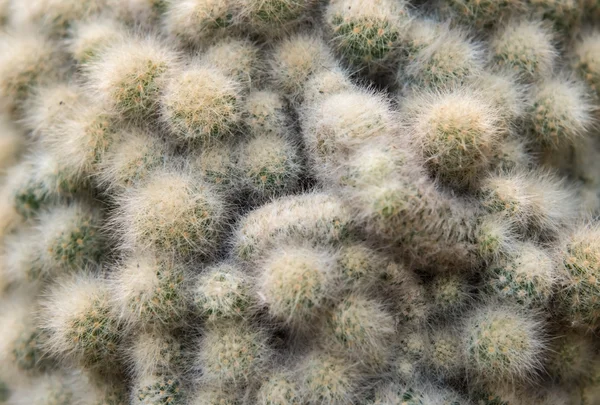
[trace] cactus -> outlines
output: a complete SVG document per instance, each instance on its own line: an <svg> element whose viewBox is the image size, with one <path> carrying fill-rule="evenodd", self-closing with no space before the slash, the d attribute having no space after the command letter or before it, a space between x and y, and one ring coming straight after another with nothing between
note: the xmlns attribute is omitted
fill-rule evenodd
<svg viewBox="0 0 600 405"><path fill-rule="evenodd" d="M215 245L220 235L226 210L224 202L210 186L187 172L168 168L162 168L152 173L145 181L135 188L129 190L119 197L119 212L112 220L113 226L118 228L122 233L123 248L130 251L139 248L154 248L161 253L185 256L194 253L209 255L216 249Z"/></svg>
<svg viewBox="0 0 600 405"><path fill-rule="evenodd" d="M464 31L457 29L450 29L446 27L440 27L439 32L433 41L416 52L406 67L401 67L397 74L397 81L401 83L406 82L409 86L417 88L424 88L441 89L469 82L473 77L477 77L483 69L483 53L480 45L470 39Z"/></svg>
<svg viewBox="0 0 600 405"><path fill-rule="evenodd" d="M213 38L223 37L225 33L235 28L235 21L238 14L238 3L231 0L184 0L182 1L169 1L165 2L166 6L165 15L165 30L168 34L182 42L185 45L198 47L206 44Z"/></svg>
<svg viewBox="0 0 600 405"><path fill-rule="evenodd" d="M581 11L582 9L579 1L575 0L528 0L528 4L532 12L552 22L556 29L566 31L575 31L580 27Z"/></svg>
<svg viewBox="0 0 600 405"><path fill-rule="evenodd" d="M135 336L127 352L127 358L131 361L130 371L132 375L140 378L151 375L175 375L181 372L185 367L185 361L181 343L175 338L169 334L161 331L153 331L149 332L141 332Z"/></svg>
<svg viewBox="0 0 600 405"><path fill-rule="evenodd" d="M248 40L241 40L228 38L216 43L206 50L201 59L203 65L214 67L233 80L241 85L244 90L248 90L260 83L262 78L263 62L259 57L259 48L253 43Z"/></svg>
<svg viewBox="0 0 600 405"><path fill-rule="evenodd" d="M397 357L392 364L392 376L401 381L412 382L418 380L421 376L421 372L425 366L426 356L430 343L427 335L423 332L412 331L399 332L398 339L398 353Z"/></svg>
<svg viewBox="0 0 600 405"><path fill-rule="evenodd" d="M335 67L335 61L328 47L322 39L314 35L297 34L279 42L268 59L268 70L269 80L275 89L294 103L301 103L302 95L306 82L313 76L323 71Z"/></svg>
<svg viewBox="0 0 600 405"><path fill-rule="evenodd" d="M351 294L343 299L333 310L327 321L328 326L326 339L331 340L331 352L338 352L342 355L369 366L380 367L385 364L391 356L393 338L395 333L394 320L391 314L387 312L383 306L377 302L363 297L357 294Z"/></svg>
<svg viewBox="0 0 600 405"><path fill-rule="evenodd" d="M165 92L161 99L162 111L162 119L177 140L181 142L197 140L203 144L210 144L230 136L234 133L240 119L241 96L240 91L240 84L229 78L219 71L212 67L203 67L196 61L189 66L173 75L166 85Z"/></svg>
<svg viewBox="0 0 600 405"><path fill-rule="evenodd" d="M315 352L308 355L304 361L299 367L302 377L300 386L301 394L309 403L317 403L334 405L348 403L352 402L357 390L360 379L352 365L341 360L326 353Z"/></svg>
<svg viewBox="0 0 600 405"><path fill-rule="evenodd" d="M27 129L31 131L35 138L43 140L49 136L57 136L56 131L65 120L71 118L75 115L76 107L84 98L81 89L77 86L60 82L61 83L39 87L27 102L27 107L24 122Z"/></svg>
<svg viewBox="0 0 600 405"><path fill-rule="evenodd" d="M261 386L257 394L257 405L301 405L303 402L300 393L298 383L288 376L282 373L273 373Z"/></svg>
<svg viewBox="0 0 600 405"><path fill-rule="evenodd" d="M507 218L521 230L531 229L530 227L552 233L555 232L577 215L577 203L569 192L562 179L547 171L539 170L523 171L518 170L510 172L491 175L482 182L480 193L482 205L489 213L497 213Z"/></svg>
<svg viewBox="0 0 600 405"><path fill-rule="evenodd" d="M289 131L289 119L286 113L284 100L276 93L272 91L261 91L252 91L245 100L243 116L244 122L253 138L263 135L286 135Z"/></svg>
<svg viewBox="0 0 600 405"><path fill-rule="evenodd" d="M225 195L237 195L240 191L240 184L241 182L239 170L237 166L237 150L229 143L217 143L217 144L202 148L202 150L195 154L190 156L188 163L191 170L197 173L206 182L213 185L215 189Z"/></svg>
<svg viewBox="0 0 600 405"><path fill-rule="evenodd" d="M456 187L469 187L475 184L482 170L485 170L495 147L499 140L499 114L480 93L461 90L453 90L440 93L426 93L416 97L407 104L405 114L410 119L412 134L431 172L442 180Z"/></svg>
<svg viewBox="0 0 600 405"><path fill-rule="evenodd" d="M38 86L53 82L59 78L61 65L60 53L55 46L42 36L35 34L26 34L14 36L2 33L2 49L0 61L0 109L13 116L19 116L22 112L22 105L30 96L32 91Z"/></svg>
<svg viewBox="0 0 600 405"><path fill-rule="evenodd" d="M464 354L461 350L461 336L453 330L449 328L442 328L433 331L430 337L429 353L427 353L428 362L438 375L445 379L449 379L457 377L464 370L465 364Z"/></svg>
<svg viewBox="0 0 600 405"><path fill-rule="evenodd" d="M247 24L247 30L270 39L282 36L309 21L318 5L318 0L248 0L243 3L240 12L244 19L244 23Z"/></svg>
<svg viewBox="0 0 600 405"><path fill-rule="evenodd" d="M157 116L159 99L160 94L166 84L166 76L176 63L177 54L158 40L150 37L141 39L133 37L127 37L112 44L101 52L95 59L85 66L85 75L91 93L107 106L110 112L135 122L140 122Z"/></svg>
<svg viewBox="0 0 600 405"><path fill-rule="evenodd" d="M310 322L326 304L326 300L332 293L331 289L335 288L336 274L336 259L333 252L325 249L315 249L308 247L292 245L284 245L271 252L264 260L262 272L257 281L258 294L268 306L270 315L296 328L305 327L310 327Z"/></svg>
<svg viewBox="0 0 600 405"><path fill-rule="evenodd" d="M194 398L190 401L190 405L240 405L244 402L234 390L207 386L201 388L194 394Z"/></svg>
<svg viewBox="0 0 600 405"><path fill-rule="evenodd" d="M11 123L0 117L0 177L4 176L6 171L15 164L21 155L25 145L25 140L22 134Z"/></svg>
<svg viewBox="0 0 600 405"><path fill-rule="evenodd" d="M55 270L51 267L44 267L40 261L41 256L38 243L23 243L26 241L32 241L39 236L35 228L31 226L24 225L15 230L14 232L6 236L4 243L5 250L1 257L2 263L1 268L6 281L9 285L18 286L36 284L41 281L45 281L49 276L48 272Z"/></svg>
<svg viewBox="0 0 600 405"><path fill-rule="evenodd" d="M574 51L573 66L576 72L578 72L580 77L584 80L591 90L596 96L600 95L600 45L599 34L595 33L590 33L582 37L576 44Z"/></svg>
<svg viewBox="0 0 600 405"><path fill-rule="evenodd" d="M463 331L464 335L462 339L464 352L468 369L481 377L492 381L496 379L509 380L528 377L535 374L542 366L544 353L546 346L542 323L530 314L511 307L484 305L476 310L466 319Z"/></svg>
<svg viewBox="0 0 600 405"><path fill-rule="evenodd" d="M512 14L516 14L525 10L526 0L502 0L498 1L492 0L451 0L443 5L451 12L453 17L466 24L472 24L478 28L487 28L507 18Z"/></svg>
<svg viewBox="0 0 600 405"><path fill-rule="evenodd" d="M131 397L131 404L140 405L166 405L180 402L183 398L183 393L180 380L176 376L158 375L149 375L136 380Z"/></svg>
<svg viewBox="0 0 600 405"><path fill-rule="evenodd" d="M189 309L188 292L185 286L186 278L186 269L182 266L175 263L173 259L168 257L156 257L146 252L137 252L125 259L117 268L113 270L111 287L116 307L123 322L137 328L152 327L160 327L171 328L179 325Z"/></svg>
<svg viewBox="0 0 600 405"><path fill-rule="evenodd" d="M75 275L63 277L55 283L42 303L41 318L41 326L48 336L46 347L48 353L66 363L71 362L91 370L109 370L118 362L119 346L122 336L118 320L112 312L109 286L104 279L88 271L84 271Z"/></svg>
<svg viewBox="0 0 600 405"><path fill-rule="evenodd" d="M570 382L579 381L590 376L594 359L594 348L591 341L586 337L576 333L571 332L561 337L552 343L550 350L552 354L546 367L548 371L555 379L564 382Z"/></svg>
<svg viewBox="0 0 600 405"><path fill-rule="evenodd" d="M497 33L491 44L493 54L492 59L495 66L514 70L525 80L530 80L546 76L552 72L557 53L553 45L553 39L552 32L539 21L530 21L525 20L509 22L501 31Z"/></svg>
<svg viewBox="0 0 600 405"><path fill-rule="evenodd" d="M399 45L406 35L410 18L407 1L378 0L374 1L356 0L337 0L332 2L325 11L325 23L330 32L333 46L353 69L365 69L367 74L372 74L392 68L399 55Z"/></svg>
<svg viewBox="0 0 600 405"><path fill-rule="evenodd" d="M559 281L561 288L557 298L560 306L563 310L565 318L575 326L594 328L598 326L600 317L599 304L597 298L600 283L598 279L600 247L599 240L600 232L595 225L577 227L567 239L562 254L562 268Z"/></svg>
<svg viewBox="0 0 600 405"><path fill-rule="evenodd" d="M80 21L74 23L70 30L70 37L68 41L68 48L70 53L78 64L83 65L90 62L98 57L103 53L105 48L116 42L123 41L125 36L125 30L118 22L112 19L104 17L100 17L92 20Z"/></svg>
<svg viewBox="0 0 600 405"><path fill-rule="evenodd" d="M199 314L208 317L209 320L214 321L222 319L244 317L252 303L249 289L246 284L248 281L242 272L233 263L224 263L207 269L206 274L200 277L196 283L193 290L193 300Z"/></svg>
<svg viewBox="0 0 600 405"><path fill-rule="evenodd" d="M538 307L547 305L557 280L557 275L555 269L555 262L549 253L530 243L519 244L515 252L508 257L491 264L489 268L484 272L484 291L494 297L528 307Z"/></svg>
<svg viewBox="0 0 600 405"><path fill-rule="evenodd" d="M216 384L224 387L241 386L255 379L264 371L270 357L270 352L265 335L263 331L241 321L242 322L226 322L212 325L206 332L201 342L197 360L203 371L202 379L206 382Z"/></svg>
<svg viewBox="0 0 600 405"><path fill-rule="evenodd" d="M433 310L437 314L443 316L459 314L469 304L472 299L471 287L463 274L444 273L434 277L429 289Z"/></svg>
<svg viewBox="0 0 600 405"><path fill-rule="evenodd" d="M487 262L500 259L514 252L517 245L517 235L515 230L511 223L503 220L503 216L495 214L489 214L481 216L478 226L476 239L477 238L478 251L481 257Z"/></svg>

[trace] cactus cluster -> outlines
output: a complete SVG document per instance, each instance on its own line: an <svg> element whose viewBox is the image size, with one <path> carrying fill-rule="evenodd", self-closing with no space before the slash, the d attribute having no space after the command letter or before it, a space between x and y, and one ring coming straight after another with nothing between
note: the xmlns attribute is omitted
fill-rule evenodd
<svg viewBox="0 0 600 405"><path fill-rule="evenodd" d="M0 405L600 405L600 39L600 0L0 0Z"/></svg>

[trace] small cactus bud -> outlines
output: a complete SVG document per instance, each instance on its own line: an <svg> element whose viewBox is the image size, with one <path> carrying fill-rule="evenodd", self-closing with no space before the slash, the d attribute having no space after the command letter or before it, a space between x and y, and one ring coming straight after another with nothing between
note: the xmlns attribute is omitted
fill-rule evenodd
<svg viewBox="0 0 600 405"><path fill-rule="evenodd" d="M232 318L245 317L246 314L252 302L247 285L248 281L241 271L232 263L225 262L207 269L205 273L198 280L193 289L193 297L194 303L199 314L207 317L211 321L216 321L221 319Z"/></svg>
<svg viewBox="0 0 600 405"><path fill-rule="evenodd" d="M225 387L237 385L244 385L254 380L264 372L270 356L270 350L267 344L267 338L263 331L241 321L242 322L217 323L213 324L206 330L200 345L200 351L197 358L199 367L203 370L202 379L207 383L213 383Z"/></svg>
<svg viewBox="0 0 600 405"><path fill-rule="evenodd" d="M107 193L121 195L126 189L139 185L156 169L163 166L169 159L171 152L167 144L152 134L136 128L129 128L115 132L114 141L110 144L98 163L95 180L99 187Z"/></svg>
<svg viewBox="0 0 600 405"><path fill-rule="evenodd" d="M437 314L443 316L454 315L460 313L471 302L472 298L471 287L464 275L451 272L447 272L435 276L433 280L429 285L429 290L432 302L432 310Z"/></svg>
<svg viewBox="0 0 600 405"><path fill-rule="evenodd" d="M313 76L325 70L330 69L335 67L335 61L329 49L323 40L319 36L304 34L298 34L283 40L278 43L270 56L268 61L269 67L269 78L275 89L294 103L298 103L302 101L302 95L306 82Z"/></svg>
<svg viewBox="0 0 600 405"><path fill-rule="evenodd" d="M98 209L81 203L74 202L66 206L59 206L41 214L37 231L40 244L40 263L44 273L78 270L89 265L98 264L105 247L105 239L100 230L102 223L102 214Z"/></svg>
<svg viewBox="0 0 600 405"><path fill-rule="evenodd" d="M2 117L0 115L0 178L2 178L8 169L10 167L14 165L20 157L25 145L25 136L10 123Z"/></svg>
<svg viewBox="0 0 600 405"><path fill-rule="evenodd" d="M528 308L535 307L543 307L547 305L553 291L557 278L554 261L549 253L530 243L522 243L517 248L515 252L508 257L500 259L491 265L484 273L484 292L502 301L508 301Z"/></svg>
<svg viewBox="0 0 600 405"><path fill-rule="evenodd" d="M57 136L56 131L65 120L73 117L78 110L79 105L84 99L80 88L71 84L60 83L45 86L38 88L28 101L26 105L24 121L25 126L32 134L37 139L44 140L53 135Z"/></svg>
<svg viewBox="0 0 600 405"><path fill-rule="evenodd" d="M284 245L272 251L264 260L257 283L257 294L265 303L268 307L269 313L274 317L295 328L303 328L310 327L311 323L332 295L336 286L336 256L332 251L324 249L315 249L307 247L292 245Z"/></svg>
<svg viewBox="0 0 600 405"><path fill-rule="evenodd" d="M470 371L483 378L493 381L497 379L506 380L521 379L532 375L541 368L543 361L543 356L546 345L541 322L536 319L533 314L525 313L516 308L490 305L481 307L466 319L464 329L464 351Z"/></svg>
<svg viewBox="0 0 600 405"><path fill-rule="evenodd" d="M95 59L104 52L104 49L113 43L123 41L125 37L125 30L118 22L113 19L103 17L90 20L78 21L71 27L70 37L67 41L68 49L76 62L81 65L88 63Z"/></svg>
<svg viewBox="0 0 600 405"><path fill-rule="evenodd" d="M341 277L346 289L350 291L354 291L368 289L372 287L376 288L377 282L384 276L386 263L385 257L379 254L379 253L363 244L357 243L353 243L343 247L339 252L338 266L341 272Z"/></svg>
<svg viewBox="0 0 600 405"><path fill-rule="evenodd" d="M300 393L299 387L297 382L289 376L280 372L272 374L269 378L264 381L259 390L257 396L257 405L301 405L303 402Z"/></svg>
<svg viewBox="0 0 600 405"><path fill-rule="evenodd" d="M0 59L0 109L13 116L20 116L22 105L37 86L44 85L58 79L60 75L61 59L60 55L54 44L50 43L47 39L35 34L11 35L3 33L1 38Z"/></svg>
<svg viewBox="0 0 600 405"><path fill-rule="evenodd" d="M131 345L127 352L127 356L129 363L130 371L132 375L139 378L150 375L176 375L184 369L185 364L182 347L179 341L168 333L161 331L154 331L150 332L141 332L135 336Z"/></svg>
<svg viewBox="0 0 600 405"><path fill-rule="evenodd" d="M326 337L326 344L330 344L331 351L338 353L355 361L377 369L385 365L391 356L393 338L395 334L395 320L379 302L368 299L356 294L350 294L341 301L333 310L327 320Z"/></svg>
<svg viewBox="0 0 600 405"><path fill-rule="evenodd" d="M368 75L390 70L399 57L399 44L406 34L410 20L407 1L379 0L375 1L365 0L337 0L328 5L325 11L325 26L329 29L334 48L348 63L352 69L365 69Z"/></svg>
<svg viewBox="0 0 600 405"><path fill-rule="evenodd" d="M125 324L142 329L149 327L161 327L169 329L179 325L189 308L187 291L185 287L186 277L186 269L171 258L159 257L149 252L136 252L124 260L111 274L111 289L118 314Z"/></svg>
<svg viewBox="0 0 600 405"><path fill-rule="evenodd" d="M288 132L290 124L286 113L284 100L275 92L263 90L265 91L252 91L245 100L243 118L249 132L252 136L258 136L268 134L282 135Z"/></svg>
<svg viewBox="0 0 600 405"><path fill-rule="evenodd" d="M158 113L159 96L165 85L166 77L170 69L176 64L177 56L173 51L158 40L151 37L140 39L133 37L127 37L112 44L86 65L84 73L91 91L110 111L132 121L143 122L149 118L154 118Z"/></svg>
<svg viewBox="0 0 600 405"><path fill-rule="evenodd" d="M399 83L407 82L408 86L423 87L435 89L463 84L480 74L483 69L483 52L480 45L469 38L464 30L445 28L441 28L435 40L421 49L405 67L401 67L397 74L397 79Z"/></svg>
<svg viewBox="0 0 600 405"><path fill-rule="evenodd" d="M509 23L497 33L491 42L493 64L497 67L511 69L519 74L526 81L538 78L543 78L552 73L557 52L553 44L553 32L540 21L516 20Z"/></svg>
<svg viewBox="0 0 600 405"><path fill-rule="evenodd" d="M214 188L224 195L229 196L233 196L237 195L241 192L239 167L237 165L237 151L231 143L226 142L222 143L220 142L203 148L199 151L190 155L188 163L191 171L198 174L204 181L214 186Z"/></svg>
<svg viewBox="0 0 600 405"><path fill-rule="evenodd" d="M309 114L311 109L330 96L349 90L353 87L349 77L349 73L339 67L334 67L334 68L322 71L319 73L313 75L306 83L304 87L303 100L303 104L308 112ZM305 113L305 109L300 109L301 114Z"/></svg>
<svg viewBox="0 0 600 405"><path fill-rule="evenodd" d="M211 66L219 70L224 74L241 85L244 90L248 90L252 87L256 87L260 80L263 68L262 62L259 58L259 49L255 44L250 41L245 39L242 40L238 39L228 38L214 44L205 51L202 55L202 63L207 66ZM271 0L274 1L289 1L287 0Z"/></svg>
<svg viewBox="0 0 600 405"><path fill-rule="evenodd" d="M600 303L597 298L600 293L600 228L595 225L580 226L567 238L562 256L563 265L561 271L559 283L561 287L557 295L558 304L562 309L564 317L574 326L580 326L593 329L600 325Z"/></svg>
<svg viewBox="0 0 600 405"><path fill-rule="evenodd" d="M35 284L46 279L50 275L46 272L56 271L53 267L44 267L40 261L40 249L38 243L30 243L39 237L36 228L25 225L16 230L5 238L3 252L0 258L2 264L0 266L6 281L9 285L22 286L30 284Z"/></svg>
<svg viewBox="0 0 600 405"><path fill-rule="evenodd" d="M582 37L581 41L577 42L574 51L574 62L573 60L574 69L578 72L580 77L585 81L588 86L597 97L600 96L600 33L590 33Z"/></svg>
<svg viewBox="0 0 600 405"><path fill-rule="evenodd" d="M166 85L165 92L161 99L162 111L162 119L173 135L175 139L181 142L198 140L203 144L212 144L218 141L231 136L238 125L241 117L241 85L213 67L204 66L198 61L193 61L189 66L173 74Z"/></svg>
<svg viewBox="0 0 600 405"><path fill-rule="evenodd" d="M430 337L430 341L429 350L427 354L427 358L430 365L438 376L444 379L451 379L460 375L465 366L465 361L461 347L461 336L453 330L449 328L442 328L433 331Z"/></svg>
<svg viewBox="0 0 600 405"><path fill-rule="evenodd" d="M213 253L222 230L225 211L225 205L219 195L206 183L185 172L168 168L161 168L153 173L141 184L118 197L119 206L118 213L112 220L112 225L122 232L123 249L131 251L140 248L151 248L168 255L186 256L192 253L207 255Z"/></svg>
<svg viewBox="0 0 600 405"><path fill-rule="evenodd" d="M531 118L531 125L530 132L534 140L538 142L543 146L548 146L554 149L559 149L566 146L574 144L576 140L584 136L591 127L593 105L587 98L582 84L576 81L556 78L544 81L535 87L530 114Z"/></svg>
<svg viewBox="0 0 600 405"><path fill-rule="evenodd" d="M170 35L188 46L201 47L207 44L213 39L224 37L228 33L235 29L235 20L239 13L239 2L228 0L181 0L167 2L164 18L165 31Z"/></svg>
<svg viewBox="0 0 600 405"><path fill-rule="evenodd" d="M240 222L234 236L234 253L241 259L248 261L255 261L261 258L270 248L286 240L299 238L328 245L337 243L345 239L351 229L352 219L347 209L338 198L322 193L315 192L292 196L282 197L258 208L246 215Z"/></svg>
<svg viewBox="0 0 600 405"><path fill-rule="evenodd" d="M117 318L113 315L110 303L110 291L107 283L100 277L86 271L60 279L49 291L47 297L41 302L42 310L40 316L42 329L48 334L47 349L50 354L59 359L76 363L90 370L95 369L108 370L115 365L118 354L118 346L121 339L121 331L119 327Z"/></svg>
<svg viewBox="0 0 600 405"><path fill-rule="evenodd" d="M500 133L498 129L500 118L496 109L490 105L481 93L462 90L453 90L440 93L426 93L408 102L405 113L410 122L412 136L423 157L427 160L427 165L431 172L447 183L457 187L472 186L489 165L489 160L499 140Z"/></svg>
<svg viewBox="0 0 600 405"><path fill-rule="evenodd" d="M360 377L356 371L356 367L326 353L315 352L308 355L304 362L300 364L298 371L302 377L300 389L303 397L310 403L315 403L337 405L352 403L357 391L359 387Z"/></svg>
<svg viewBox="0 0 600 405"><path fill-rule="evenodd" d="M509 221L505 221L503 215L491 214L487 214L482 216L477 228L477 245L480 256L487 262L501 259L514 252L517 246L517 235L513 226Z"/></svg>
<svg viewBox="0 0 600 405"><path fill-rule="evenodd" d="M524 171L519 170L510 172L491 175L482 182L480 193L483 207L490 213L497 213L508 218L523 231L531 230L532 225L537 230L553 233L577 216L577 203L572 194L567 188L563 180L548 172L538 170L532 171Z"/></svg>
<svg viewBox="0 0 600 405"><path fill-rule="evenodd" d="M184 397L184 393L181 386L181 381L177 376L165 374L154 375L150 374L138 378L134 381L131 396L131 405L163 405L180 403Z"/></svg>
<svg viewBox="0 0 600 405"><path fill-rule="evenodd" d="M430 341L424 332L409 331L403 332L398 336L398 355L392 365L392 376L402 381L409 382L416 382L419 378L425 366L426 355L429 350Z"/></svg>

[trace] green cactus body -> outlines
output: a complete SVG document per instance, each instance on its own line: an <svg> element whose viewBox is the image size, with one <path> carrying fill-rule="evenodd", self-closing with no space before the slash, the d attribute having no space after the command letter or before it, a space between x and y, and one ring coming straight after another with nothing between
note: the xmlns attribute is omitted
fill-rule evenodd
<svg viewBox="0 0 600 405"><path fill-rule="evenodd" d="M160 88L157 82L158 78L167 71L167 65L149 60L139 66L140 70L125 76L115 87L112 94L115 100L116 106L125 116L136 117L147 117L152 114L157 99L160 93Z"/></svg>

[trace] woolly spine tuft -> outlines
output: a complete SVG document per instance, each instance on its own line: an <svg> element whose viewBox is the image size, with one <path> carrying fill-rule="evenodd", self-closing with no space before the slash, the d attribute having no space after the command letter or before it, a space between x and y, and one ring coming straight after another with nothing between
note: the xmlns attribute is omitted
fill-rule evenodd
<svg viewBox="0 0 600 405"><path fill-rule="evenodd" d="M592 32L583 36L580 41L576 42L574 49L573 67L578 72L580 77L585 81L596 97L600 96L600 33Z"/></svg>
<svg viewBox="0 0 600 405"><path fill-rule="evenodd" d="M31 133L35 139L45 140L50 136L56 137L56 133L58 129L67 119L72 118L80 102L84 99L81 89L76 85L60 82L55 84L49 84L42 87L36 88L35 92L27 102L23 121L24 125Z"/></svg>
<svg viewBox="0 0 600 405"><path fill-rule="evenodd" d="M423 156L430 171L445 182L457 187L470 187L478 181L481 174L488 166L500 136L499 125L500 118L498 112L482 94L461 89L448 91L422 94L407 102L405 114L409 121L413 140Z"/></svg>
<svg viewBox="0 0 600 405"><path fill-rule="evenodd" d="M199 314L208 318L209 321L217 321L223 319L245 317L252 303L252 298L247 284L249 281L245 275L232 263L223 263L207 269L205 273L199 278L194 287L192 293L194 304Z"/></svg>
<svg viewBox="0 0 600 405"><path fill-rule="evenodd" d="M259 57L260 48L248 39L240 39L228 38L214 44L205 51L202 55L202 63L206 66L212 66L227 76L241 85L242 89L247 91L261 83L264 70L263 62Z"/></svg>
<svg viewBox="0 0 600 405"><path fill-rule="evenodd" d="M268 59L268 67L269 81L277 91L295 104L302 102L302 95L306 83L311 77L328 69L334 68L336 64L332 54L325 42L319 36L300 33L282 40L277 43Z"/></svg>
<svg viewBox="0 0 600 405"><path fill-rule="evenodd" d="M135 377L140 378L151 375L157 376L162 375L167 375L171 376L178 375L183 369L185 365L184 356L181 343L169 333L164 331L153 331L149 332L140 332L134 337L130 347L127 348L127 358L130 362L130 373Z"/></svg>
<svg viewBox="0 0 600 405"><path fill-rule="evenodd" d="M429 287L429 294L431 298L433 310L437 315L445 316L452 316L458 314L468 306L473 298L471 291L471 287L466 277L462 274L448 273L439 274L435 276Z"/></svg>
<svg viewBox="0 0 600 405"><path fill-rule="evenodd" d="M161 98L162 113L161 118L176 140L180 142L198 141L202 144L209 145L233 135L241 117L242 94L240 84L213 67L204 65L198 61L192 61L190 65L172 75L166 85L165 91Z"/></svg>
<svg viewBox="0 0 600 405"><path fill-rule="evenodd" d="M476 235L478 252L485 262L489 262L503 258L515 251L518 244L515 228L510 222L504 220L504 217L500 214L486 214L481 217L477 229Z"/></svg>
<svg viewBox="0 0 600 405"><path fill-rule="evenodd" d="M99 17L91 20L80 21L73 24L70 30L70 36L67 40L68 50L78 64L82 65L90 62L95 59L104 52L105 48L109 47L111 44L125 40L126 33L124 27L119 23L113 19L105 17Z"/></svg>
<svg viewBox="0 0 600 405"><path fill-rule="evenodd" d="M135 252L116 268L111 275L111 289L114 300L114 305L118 312L120 318L125 324L139 329L150 328L161 328L169 330L180 325L189 308L189 295L185 286L186 278L186 271L184 267L176 263L172 258L164 257L159 257L148 252Z"/></svg>
<svg viewBox="0 0 600 405"><path fill-rule="evenodd" d="M128 36L112 44L86 65L84 75L90 91L94 94L109 111L134 122L143 122L149 118L154 118L158 113L159 96L166 83L166 79L170 71L178 62L178 55L159 40L151 36L140 39L132 36Z"/></svg>
<svg viewBox="0 0 600 405"><path fill-rule="evenodd" d="M366 74L373 74L391 70L399 57L400 42L405 38L411 18L408 9L409 5L407 1L379 0L335 0L330 3L325 10L325 25L330 32L334 49L345 59L352 69L359 70L364 69Z"/></svg>
<svg viewBox="0 0 600 405"><path fill-rule="evenodd" d="M309 403L317 403L327 405L339 405L348 403L352 403L359 385L360 379L355 367L351 364L333 356L325 352L313 352L307 356L298 369L302 377L300 388L302 397Z"/></svg>
<svg viewBox="0 0 600 405"><path fill-rule="evenodd" d="M243 322L228 322L216 323L206 330L201 342L197 359L198 365L203 371L202 380L206 383L224 387L242 386L253 381L264 372L272 353L268 346L267 337L263 331L242 321Z"/></svg>
<svg viewBox="0 0 600 405"><path fill-rule="evenodd" d="M546 345L546 339L544 335L543 324L535 318L535 314L526 313L515 308L490 305L484 305L476 310L465 320L464 335L462 339L468 369L480 377L493 381L497 379L508 380L531 378L542 367Z"/></svg>
<svg viewBox="0 0 600 405"><path fill-rule="evenodd" d="M110 370L117 362L119 352L118 348L121 340L121 332L118 320L112 313L109 285L101 277L88 271L83 271L72 276L60 278L51 288L41 304L40 322L43 330L48 334L47 347L48 352L55 358L80 365L87 369L94 370Z"/></svg>
<svg viewBox="0 0 600 405"><path fill-rule="evenodd" d="M546 306L551 297L557 280L556 265L550 254L531 243L521 243L513 254L492 264L484 273L484 291L496 298L521 305L527 308L540 308Z"/></svg>
<svg viewBox="0 0 600 405"><path fill-rule="evenodd" d="M336 283L336 257L334 252L322 248L316 249L299 245L283 245L266 256L257 280L257 295L268 307L269 313L275 318L296 329L310 327L312 321L319 315L319 311L324 309L328 299L334 294Z"/></svg>
<svg viewBox="0 0 600 405"><path fill-rule="evenodd" d="M526 81L546 77L551 74L557 57L557 52L553 44L552 30L540 21L516 20L509 23L495 35L491 42L493 66L510 69L518 73Z"/></svg>
<svg viewBox="0 0 600 405"><path fill-rule="evenodd" d="M118 197L118 213L111 220L112 226L120 232L124 250L133 251L139 248L151 248L168 255L187 256L193 253L208 255L213 253L224 225L226 210L225 203L212 187L187 172L170 168L160 168L155 171L141 184Z"/></svg>
<svg viewBox="0 0 600 405"><path fill-rule="evenodd" d="M429 351L427 357L429 363L437 375L446 380L459 376L464 369L465 365L464 353L461 350L461 336L449 327L434 330L431 334L430 339Z"/></svg>
<svg viewBox="0 0 600 405"><path fill-rule="evenodd" d="M257 405L301 405L303 401L300 393L299 384L290 376L280 372L272 374L261 386L257 394Z"/></svg>

